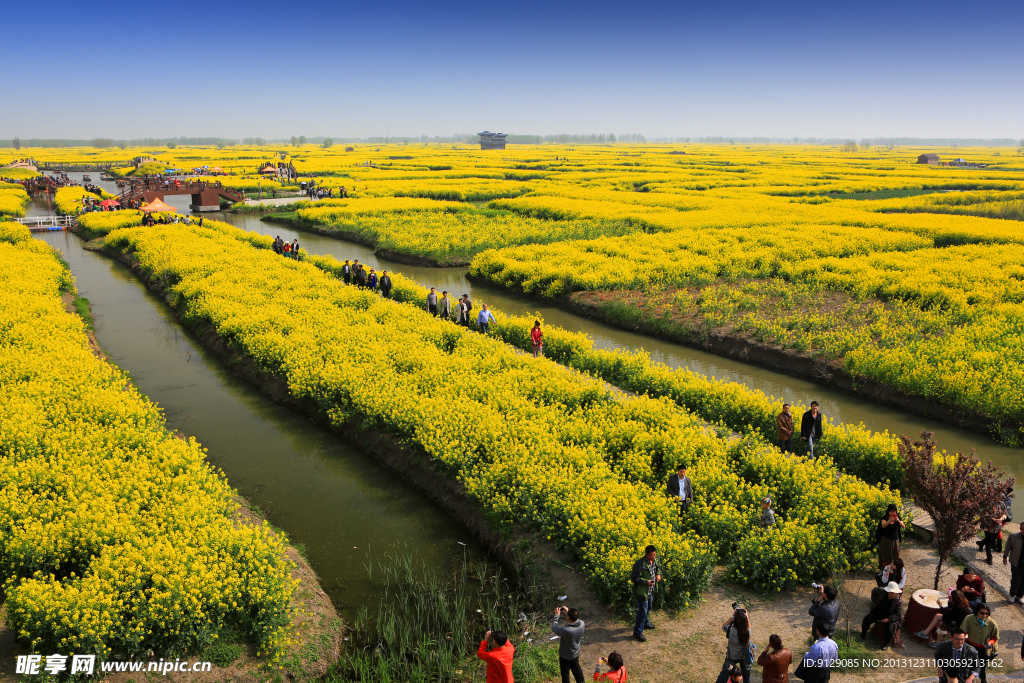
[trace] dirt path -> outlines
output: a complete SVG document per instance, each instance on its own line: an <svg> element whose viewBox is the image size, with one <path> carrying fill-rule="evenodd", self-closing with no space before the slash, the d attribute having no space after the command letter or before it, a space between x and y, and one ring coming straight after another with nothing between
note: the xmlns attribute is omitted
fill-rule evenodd
<svg viewBox="0 0 1024 683"><path fill-rule="evenodd" d="M597 657L615 650L623 655L631 681L655 683L710 683L718 676L724 658L725 639L720 626L731 613L731 604L735 599L744 603L751 617L754 642L763 649L771 633L778 634L794 655L793 671L798 660L808 648L811 620L807 613L812 595L810 587L761 597L738 585L715 581L705 594L701 606L675 614L656 612L651 617L657 629L647 632L647 643L639 643L632 639L632 620L614 615L608 608L582 596L589 596L581 576L563 570L552 574L552 580L561 581L569 597L566 603L580 610L581 618L587 623L581 658L585 675L589 679ZM836 672L831 678L838 683L896 683L933 675L934 668L920 661L902 662L892 660L931 659L934 652L910 633L903 632L904 648L881 652L878 643L869 636L867 649L884 663L881 667L860 672ZM1024 611L994 591L989 604L1002 633L1001 652L1006 655L1004 671L1020 668L1021 631L1024 627ZM930 547L912 541L902 551L908 570L906 595L919 588L932 588L937 557ZM859 642L860 619L867 613L870 591L875 585L873 573L860 573L848 576L848 592L857 596L851 624L854 639ZM940 583L941 590L954 583L961 570L955 566L944 568ZM754 665L751 681L760 682L760 667ZM552 634L541 628L538 637L546 640ZM844 637L845 625L841 619L838 638Z"/></svg>

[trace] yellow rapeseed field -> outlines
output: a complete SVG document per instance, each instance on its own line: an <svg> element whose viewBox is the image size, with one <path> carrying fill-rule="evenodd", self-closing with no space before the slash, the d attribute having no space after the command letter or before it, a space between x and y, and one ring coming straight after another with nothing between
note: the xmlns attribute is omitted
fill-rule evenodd
<svg viewBox="0 0 1024 683"><path fill-rule="evenodd" d="M281 537L267 527L236 523L233 493L221 474L209 466L196 440L172 437L157 407L140 395L122 372L92 353L80 318L64 311L61 294L75 291L71 275L50 248L13 223L0 223L0 374L0 576L6 597L6 619L18 638L37 652L143 656L148 652L198 652L216 641L217 633L228 627L247 636L265 653L276 654L285 643L293 581Z"/></svg>

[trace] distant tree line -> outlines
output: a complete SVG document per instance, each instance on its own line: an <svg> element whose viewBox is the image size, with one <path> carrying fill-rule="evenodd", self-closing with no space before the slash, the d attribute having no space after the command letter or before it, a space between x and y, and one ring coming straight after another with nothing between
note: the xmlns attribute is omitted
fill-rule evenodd
<svg viewBox="0 0 1024 683"><path fill-rule="evenodd" d="M24 138L0 139L0 148L47 147L85 147L108 148L145 147L210 146L223 147L241 145L289 144L293 146L312 144L327 148L339 143L386 144L475 144L480 140L477 133L456 133L448 136L380 136L359 138L355 137L295 136L288 138L273 138L249 137L241 139L231 139L216 137L185 137L117 139L99 137L90 139L40 138ZM546 135L528 134L509 134L506 141L511 144L603 144L619 142L639 143L768 144L836 145L853 152L856 141L847 138L789 137L745 137L741 136L667 137L648 138L641 134L563 134ZM863 138L859 144L862 149L877 147L892 149L898 146L983 146L1016 147L1020 142L1020 151L1024 154L1024 141L1011 138L901 138Z"/></svg>

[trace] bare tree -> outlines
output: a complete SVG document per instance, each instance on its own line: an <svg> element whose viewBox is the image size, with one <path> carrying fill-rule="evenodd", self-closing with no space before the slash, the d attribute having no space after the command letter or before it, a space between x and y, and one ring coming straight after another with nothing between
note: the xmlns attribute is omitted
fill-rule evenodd
<svg viewBox="0 0 1024 683"><path fill-rule="evenodd" d="M856 621L854 614L859 596L851 592L854 585L849 580L849 574L845 571L833 573L832 582L837 591L837 599L839 603L839 620L845 624L846 630L845 646L850 647L852 636L852 628L851 623Z"/></svg>
<svg viewBox="0 0 1024 683"><path fill-rule="evenodd" d="M983 516L990 516L1012 489L1014 481L1012 477L1004 481L1000 472L991 462L982 466L972 451L970 455L937 453L932 431L921 431L921 441L912 441L905 435L900 436L898 446L906 470L905 481L906 489L917 505L931 516L935 526L935 542L939 556L933 587L937 590L942 567L954 550L975 535L979 523Z"/></svg>

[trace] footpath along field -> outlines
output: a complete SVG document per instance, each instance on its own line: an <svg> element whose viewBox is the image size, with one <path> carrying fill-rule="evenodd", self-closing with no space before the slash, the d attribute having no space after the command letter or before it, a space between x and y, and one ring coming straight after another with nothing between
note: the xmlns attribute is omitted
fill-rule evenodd
<svg viewBox="0 0 1024 683"><path fill-rule="evenodd" d="M4 618L24 652L98 655L98 659L199 655L220 641L252 643L266 662L289 657L296 646L298 622L309 618L291 610L311 605L294 601L298 578L293 577L295 554L281 534L240 514L238 499L221 474L207 464L200 444L170 434L159 410L135 389L126 375L93 353L82 319L64 309L75 291L72 276L53 250L30 237L27 229L7 221L0 224L0 410L0 568Z"/></svg>
<svg viewBox="0 0 1024 683"><path fill-rule="evenodd" d="M296 263L270 252L271 239L212 222L205 226L166 225L114 229L104 239L107 250L131 260L151 285L161 288L183 322L199 330L213 330L223 342L264 371L287 381L289 393L341 429L355 424L367 435L387 434L461 484L493 527L517 524L548 537L580 563L600 600L626 602L629 569L643 545L654 542L664 553L668 591L659 595L665 604L687 605L700 596L715 563L727 564L731 577L762 590L780 589L866 561L874 518L899 494L848 475L837 475L830 459L809 462L782 455L755 433L727 442L669 398L630 397L546 360L524 356L503 343L431 317L421 309L346 285L333 275L339 263L320 256ZM685 461L706 497L696 502L678 535L678 512L662 492L666 474ZM756 529L755 516L764 495L776 498L780 524L764 533ZM419 298L423 290L396 280L396 291ZM821 508L839 511L826 520L818 518Z"/></svg>

